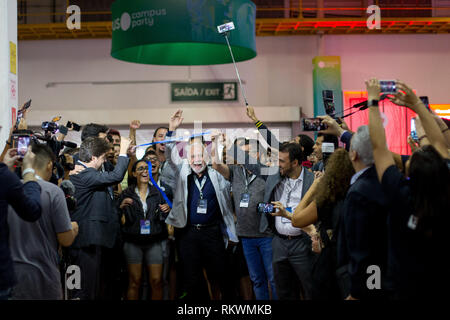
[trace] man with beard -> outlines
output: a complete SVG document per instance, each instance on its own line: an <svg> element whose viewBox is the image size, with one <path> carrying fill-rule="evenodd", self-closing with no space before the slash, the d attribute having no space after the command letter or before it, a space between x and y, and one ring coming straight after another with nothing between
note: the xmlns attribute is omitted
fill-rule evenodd
<svg viewBox="0 0 450 320"><path fill-rule="evenodd" d="M226 265L226 246L228 241L238 242L234 221L229 182L215 170L207 166L208 157L202 138L192 138L187 147L188 154L187 159L181 160L175 142L166 143L166 160L176 174L176 190L172 209L165 222L177 228L175 236L179 241L179 252L183 270L184 288L185 299L200 299L199 284L203 276L202 269L206 269L207 278L211 285L212 299L217 300L223 298L227 272ZM174 131L183 123L182 111L178 110L171 119L167 139L171 139Z"/></svg>

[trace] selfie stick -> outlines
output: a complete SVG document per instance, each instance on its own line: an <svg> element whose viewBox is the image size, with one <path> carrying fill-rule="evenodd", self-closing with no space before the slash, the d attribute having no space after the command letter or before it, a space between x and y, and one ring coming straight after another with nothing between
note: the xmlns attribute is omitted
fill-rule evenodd
<svg viewBox="0 0 450 320"><path fill-rule="evenodd" d="M232 49L229 42L228 35L228 31L233 30L235 29L233 21L228 23L224 24L217 27L219 32L219 33L223 34L226 40L230 53L234 66L239 82L240 87L246 106L248 106L248 104L245 93L238 70L232 51Z"/></svg>

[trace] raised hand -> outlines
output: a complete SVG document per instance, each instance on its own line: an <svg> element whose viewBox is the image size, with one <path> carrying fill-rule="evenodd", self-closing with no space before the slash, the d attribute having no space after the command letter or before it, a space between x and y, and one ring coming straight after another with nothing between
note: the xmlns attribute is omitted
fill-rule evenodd
<svg viewBox="0 0 450 320"><path fill-rule="evenodd" d="M407 138L408 145L410 146L411 150L412 153L416 151L419 147L412 137L411 136L410 134Z"/></svg>
<svg viewBox="0 0 450 320"><path fill-rule="evenodd" d="M15 165L18 163L20 157L19 156L17 152L17 149L9 149L6 153L4 158L3 161L7 166L11 171Z"/></svg>
<svg viewBox="0 0 450 320"><path fill-rule="evenodd" d="M23 169L33 168L32 167L34 163L35 155L31 150L31 146L29 146L27 152L24 157L23 160Z"/></svg>
<svg viewBox="0 0 450 320"><path fill-rule="evenodd" d="M121 136L120 149L120 154L128 154L130 145L131 144L131 140L128 138Z"/></svg>
<svg viewBox="0 0 450 320"><path fill-rule="evenodd" d="M139 120L133 120L130 124L130 129L134 129L135 130L139 129L141 124Z"/></svg>
<svg viewBox="0 0 450 320"><path fill-rule="evenodd" d="M184 119L182 116L183 111L179 109L176 112L171 118L169 124L169 131L175 131L180 126Z"/></svg>
<svg viewBox="0 0 450 320"><path fill-rule="evenodd" d="M414 110L419 103L423 103L421 101L411 89L404 83L400 81L397 81L396 84L398 92L392 97L388 97L389 100L394 103L400 106L405 106L409 108Z"/></svg>
<svg viewBox="0 0 450 320"><path fill-rule="evenodd" d="M252 121L257 122L258 120L255 114L254 108L250 106L247 106L246 112L248 117L252 120Z"/></svg>
<svg viewBox="0 0 450 320"><path fill-rule="evenodd" d="M378 100L380 95L380 85L378 79L374 78L371 79L365 82L368 94L368 100Z"/></svg>
<svg viewBox="0 0 450 320"><path fill-rule="evenodd" d="M323 130L321 130L322 133L327 134L333 135L339 137L341 136L344 131L345 130L341 128L335 119L332 118L328 115L324 115L326 116L319 116L317 117L323 120L321 121L327 125L327 129Z"/></svg>

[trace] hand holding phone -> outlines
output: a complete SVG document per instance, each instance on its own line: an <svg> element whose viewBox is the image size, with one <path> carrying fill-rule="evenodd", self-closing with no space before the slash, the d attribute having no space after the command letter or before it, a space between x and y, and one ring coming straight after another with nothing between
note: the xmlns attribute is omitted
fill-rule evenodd
<svg viewBox="0 0 450 320"><path fill-rule="evenodd" d="M380 92L382 93L389 94L393 94L397 93L397 88L396 81L394 80L379 80L380 88Z"/></svg>
<svg viewBox="0 0 450 320"><path fill-rule="evenodd" d="M257 210L258 213L270 214L276 211L273 204L269 203L258 203Z"/></svg>
<svg viewBox="0 0 450 320"><path fill-rule="evenodd" d="M419 139L419 138L416 131L415 118L412 118L411 121L411 134L410 132L411 137L414 141L418 141Z"/></svg>
<svg viewBox="0 0 450 320"><path fill-rule="evenodd" d="M28 148L30 144L30 136L19 136L17 140L17 152L19 156L20 159L23 159L25 156L27 152Z"/></svg>
<svg viewBox="0 0 450 320"><path fill-rule="evenodd" d="M303 118L302 121L303 127L303 131L319 131L324 130L328 128L326 124L321 121L324 119L318 118Z"/></svg>

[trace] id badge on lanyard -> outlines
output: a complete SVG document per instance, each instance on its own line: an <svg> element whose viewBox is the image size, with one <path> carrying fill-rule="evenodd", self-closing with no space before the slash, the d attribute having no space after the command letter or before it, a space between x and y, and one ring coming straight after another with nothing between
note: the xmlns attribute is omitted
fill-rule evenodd
<svg viewBox="0 0 450 320"><path fill-rule="evenodd" d="M241 194L240 203L240 208L248 208L250 199L250 194L246 193L242 193L244 194Z"/></svg>
<svg viewBox="0 0 450 320"><path fill-rule="evenodd" d="M196 185L200 192L200 198L198 201L197 210L197 214L207 214L207 199L203 199L203 194L202 190L206 182L206 176L204 176L202 180L201 186L199 183L197 178L195 178L195 181Z"/></svg>
<svg viewBox="0 0 450 320"><path fill-rule="evenodd" d="M197 209L197 213L200 214L207 214L207 199L199 199Z"/></svg>
<svg viewBox="0 0 450 320"><path fill-rule="evenodd" d="M241 194L240 203L240 208L249 208L250 196L248 188L249 184L257 177L254 175L251 176L250 181L248 181L247 176L246 170L247 169L243 168L244 177L245 185L245 193Z"/></svg>
<svg viewBox="0 0 450 320"><path fill-rule="evenodd" d="M287 224L287 223L291 224L291 220L288 219L284 217L282 217L281 220L282 223ZM292 207L286 207L285 210L290 213L292 213Z"/></svg>
<svg viewBox="0 0 450 320"><path fill-rule="evenodd" d="M140 220L140 234L142 235L146 235L150 234L150 220L144 219L146 220Z"/></svg>

